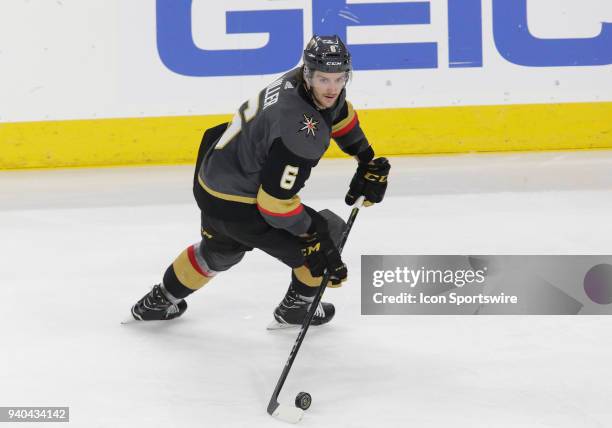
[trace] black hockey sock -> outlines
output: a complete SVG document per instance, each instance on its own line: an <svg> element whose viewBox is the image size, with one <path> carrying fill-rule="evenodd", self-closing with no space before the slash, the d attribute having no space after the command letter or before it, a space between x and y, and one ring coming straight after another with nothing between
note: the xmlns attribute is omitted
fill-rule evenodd
<svg viewBox="0 0 612 428"><path fill-rule="evenodd" d="M166 270L163 277L163 283L165 290L169 293L174 297L178 299L183 299L195 291L183 285L178 279L174 270L173 265L170 265Z"/></svg>

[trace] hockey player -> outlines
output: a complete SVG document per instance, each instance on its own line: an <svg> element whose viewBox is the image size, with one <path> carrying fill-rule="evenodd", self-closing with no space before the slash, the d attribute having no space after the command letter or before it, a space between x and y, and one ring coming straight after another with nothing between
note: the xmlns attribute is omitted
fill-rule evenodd
<svg viewBox="0 0 612 428"><path fill-rule="evenodd" d="M187 308L186 297L206 284L215 276L241 261L246 251L258 248L281 261L292 269L290 286L284 298L273 313L277 327L301 324L321 282L325 269L330 273L330 287L339 286L347 277L347 269L341 258L337 246L345 225L343 220L329 210L317 211L302 203L298 194L333 138L344 152L355 157L358 165L346 197L346 203L352 205L360 195L365 196L365 205L381 202L385 193L390 166L386 158L374 159L374 152L360 127L357 114L346 97L345 87L351 76L351 56L339 36L314 36L308 43L303 53L303 65L287 73L259 92L254 98L243 103L230 122L209 129L205 132L200 146L194 179L194 194L201 212L201 241L185 249L165 271L162 281L132 307L132 315L137 320L167 320L181 316ZM316 325L327 323L334 317L335 309L331 303L321 302L311 324Z"/></svg>

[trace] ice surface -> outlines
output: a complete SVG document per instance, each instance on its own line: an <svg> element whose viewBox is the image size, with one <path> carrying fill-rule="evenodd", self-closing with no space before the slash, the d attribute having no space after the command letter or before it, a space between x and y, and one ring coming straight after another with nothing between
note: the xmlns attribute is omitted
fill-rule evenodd
<svg viewBox="0 0 612 428"><path fill-rule="evenodd" d="M350 278L344 288L327 290L325 298L335 303L338 315L330 325L310 330L279 399L289 405L300 390L313 394L313 404L299 424L305 427L612 427L612 344L612 316L540 316L360 316L359 266L361 254L611 254L612 245L612 151L589 152L393 158L388 196L382 205L362 210L344 251ZM284 294L290 274L282 264L257 250L188 299L190 307L183 318L165 323L120 325L132 304L154 284L177 254L199 238L199 214L191 195L191 166L0 172L0 339L0 406L70 406L71 427L283 427L266 413L266 406L298 330L266 331L273 309ZM355 165L351 160L321 161L302 193L304 201L317 208L331 208L346 218L349 212L342 199Z"/></svg>

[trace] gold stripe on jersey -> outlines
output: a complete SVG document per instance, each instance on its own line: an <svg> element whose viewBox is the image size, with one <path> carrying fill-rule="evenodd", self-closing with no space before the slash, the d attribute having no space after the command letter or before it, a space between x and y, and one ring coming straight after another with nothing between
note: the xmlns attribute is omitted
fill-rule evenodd
<svg viewBox="0 0 612 428"><path fill-rule="evenodd" d="M177 278L184 286L192 290L196 290L201 288L212 279L212 277L208 277L199 272L193 265L188 253L188 249L186 249L176 258L172 265Z"/></svg>
<svg viewBox="0 0 612 428"><path fill-rule="evenodd" d="M299 213L301 205L300 197L296 195L289 199L280 199L268 194L261 185L257 197L257 205L266 213L271 215L286 216L294 215Z"/></svg>
<svg viewBox="0 0 612 428"><path fill-rule="evenodd" d="M200 176L198 176L198 180L200 184L205 191L211 195L220 199L236 202L244 203L249 204L253 204L257 203L257 198L236 195L226 194L227 193L218 192L208 187Z"/></svg>
<svg viewBox="0 0 612 428"><path fill-rule="evenodd" d="M347 100L348 113L346 118L334 125L333 125L332 129L332 133L335 133L341 130L349 124L350 124L353 119L355 115L355 112L351 103Z"/></svg>

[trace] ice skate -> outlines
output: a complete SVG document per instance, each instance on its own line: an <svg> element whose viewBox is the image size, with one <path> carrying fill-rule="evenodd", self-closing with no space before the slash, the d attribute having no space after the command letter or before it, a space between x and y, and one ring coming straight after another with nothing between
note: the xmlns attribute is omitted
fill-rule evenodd
<svg viewBox="0 0 612 428"><path fill-rule="evenodd" d="M187 303L182 299L173 299L165 292L160 284L156 284L153 289L142 298L132 307L131 312L135 320L140 321L167 320L173 319L182 315L187 308Z"/></svg>
<svg viewBox="0 0 612 428"><path fill-rule="evenodd" d="M301 326L310 307L312 298L306 298L300 295L290 288L282 301L274 311L274 321L266 327L269 330L274 330ZM333 304L324 302L320 302L315 312L311 325L316 326L328 323L334 317L335 309Z"/></svg>

